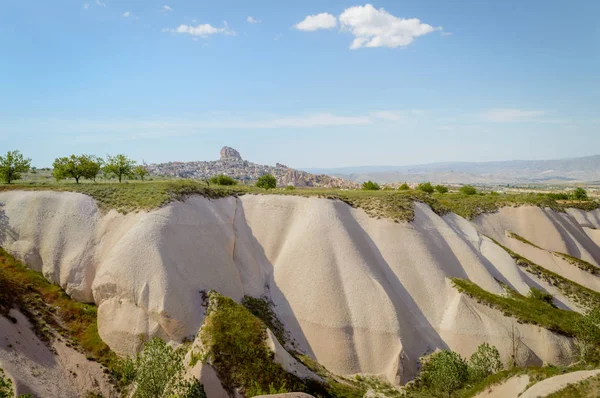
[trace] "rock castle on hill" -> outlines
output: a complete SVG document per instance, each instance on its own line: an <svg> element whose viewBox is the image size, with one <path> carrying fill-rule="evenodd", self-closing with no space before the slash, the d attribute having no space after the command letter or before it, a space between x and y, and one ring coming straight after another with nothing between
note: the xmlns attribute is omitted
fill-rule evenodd
<svg viewBox="0 0 600 398"><path fill-rule="evenodd" d="M213 161L172 162L148 165L147 168L151 175L198 179L205 179L217 175L224 174L245 183L251 183L257 180L261 175L270 174L276 177L278 186L286 186L291 185L299 187L325 187L354 188L358 184L343 179L322 174L317 175L290 168L282 164L278 163L274 166L256 164L243 159L238 151L233 148L225 146L220 150L220 160Z"/></svg>

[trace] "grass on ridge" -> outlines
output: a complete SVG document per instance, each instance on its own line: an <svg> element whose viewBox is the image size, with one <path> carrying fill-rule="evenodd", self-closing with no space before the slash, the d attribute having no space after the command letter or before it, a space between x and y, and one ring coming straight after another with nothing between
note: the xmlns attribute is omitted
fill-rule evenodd
<svg viewBox="0 0 600 398"><path fill-rule="evenodd" d="M524 296L513 290L505 286L509 296L500 296L487 291L471 281L459 278L452 278L453 285L461 292L465 294L479 302L501 311L504 315L518 319L522 323L537 325L566 336L574 336L576 331L574 327L575 321L582 316L577 312L559 309L543 301Z"/></svg>
<svg viewBox="0 0 600 398"><path fill-rule="evenodd" d="M41 273L31 270L0 248L0 314L7 317L11 308L17 308L28 317L36 334L46 341L52 338L51 328L57 331L64 337L73 341L88 358L97 361L109 367L117 357L99 337L97 326L97 309L95 305L80 303L70 298L59 286L49 283Z"/></svg>
<svg viewBox="0 0 600 398"><path fill-rule="evenodd" d="M513 206L530 205L562 211L569 207L576 207L591 210L600 207L599 203L593 201L560 203L545 194L513 194L493 195L489 194L465 195L459 193L427 194L418 190L399 191L395 190L385 190L371 191L356 189L317 188L301 187L291 190L281 188L266 190L249 185L221 186L212 185L196 180L172 179L173 180L140 181L84 183L77 184L68 182L54 183L23 182L9 185L0 185L0 192L11 190L44 190L78 192L93 197L103 210L114 209L123 213L140 210L149 210L161 207L173 201L184 199L187 195L199 195L210 198L217 198L247 194L269 194L338 199L356 208L361 208L372 217L391 219L395 221L412 221L414 217L414 201L428 204L439 216L452 212L470 220L480 214L494 212L505 206Z"/></svg>
<svg viewBox="0 0 600 398"><path fill-rule="evenodd" d="M547 396L546 398L595 398L600 397L600 375L598 375L576 383L570 384L566 387L558 391Z"/></svg>
<svg viewBox="0 0 600 398"><path fill-rule="evenodd" d="M565 253L557 252L553 252L554 255L562 258L569 263L576 266L581 269L594 275L600 275L600 268L584 260L572 256Z"/></svg>

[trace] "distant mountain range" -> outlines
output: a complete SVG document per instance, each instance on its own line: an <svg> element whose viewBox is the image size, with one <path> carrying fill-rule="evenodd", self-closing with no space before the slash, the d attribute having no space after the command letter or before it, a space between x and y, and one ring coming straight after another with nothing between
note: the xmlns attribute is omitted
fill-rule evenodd
<svg viewBox="0 0 600 398"><path fill-rule="evenodd" d="M173 162L146 165L147 169L151 175L167 176L184 178L205 179L218 175L223 174L245 183L255 182L261 175L270 174L276 177L278 186L286 186L291 185L301 187L325 187L354 188L358 186L355 182L323 174L312 174L305 171L293 169L279 163L274 166L257 164L243 159L237 150L226 146L221 149L219 160L211 161Z"/></svg>
<svg viewBox="0 0 600 398"><path fill-rule="evenodd" d="M307 168L303 170L310 172L326 174L358 182L372 180L381 183L430 181L436 183L468 183L472 184L501 183L558 183L581 182L600 182L600 155L586 157L551 160L527 160L480 162L449 162L404 166L375 166L332 168Z"/></svg>

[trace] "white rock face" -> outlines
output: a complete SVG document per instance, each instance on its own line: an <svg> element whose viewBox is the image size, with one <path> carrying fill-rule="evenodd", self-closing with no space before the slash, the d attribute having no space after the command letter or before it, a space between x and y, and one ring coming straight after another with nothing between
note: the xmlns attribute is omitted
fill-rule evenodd
<svg viewBox="0 0 600 398"><path fill-rule="evenodd" d="M540 284L522 271L508 255L479 230L508 245L504 230L509 229L542 247L575 255L579 253L590 262L600 260L600 250L573 216L534 208L503 209L497 214L481 216L472 223L453 214L440 217L424 204L416 204L413 223L398 223L370 218L363 212L338 201L290 196L257 195L211 200L196 196L151 212L123 215L113 212L102 215L91 198L79 194L47 192L3 192L0 201L0 245L65 288L73 297L97 303L100 335L112 349L122 354L132 354L140 343L139 335L157 336L176 341L196 335L204 317L200 291L213 289L240 302L244 295L269 296L276 306L276 311L300 349L310 355L332 371L343 374L368 373L385 375L392 382L403 382L415 376L418 356L439 348L449 348L469 357L482 341L496 345L507 362L514 339L518 340L520 364L567 363L574 349L570 340L541 328L521 324L458 293L447 278L466 277L492 293L504 293L496 278L522 293ZM566 266L537 253L540 264L556 272L567 272ZM587 274L587 286L600 290L599 279ZM579 310L566 299L562 308ZM569 264L568 272L576 272L581 271Z"/></svg>

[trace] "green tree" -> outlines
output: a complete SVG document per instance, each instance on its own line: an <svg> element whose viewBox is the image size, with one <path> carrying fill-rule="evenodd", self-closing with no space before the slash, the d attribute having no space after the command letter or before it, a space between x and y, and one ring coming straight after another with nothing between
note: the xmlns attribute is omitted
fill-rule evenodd
<svg viewBox="0 0 600 398"><path fill-rule="evenodd" d="M587 200L588 197L587 194L586 190L580 187L577 187L573 193L573 198L576 200Z"/></svg>
<svg viewBox="0 0 600 398"><path fill-rule="evenodd" d="M221 174L216 176L211 177L209 181L214 184L218 185L229 186L237 185L238 181L229 176Z"/></svg>
<svg viewBox="0 0 600 398"><path fill-rule="evenodd" d="M276 188L277 182L276 178L272 175L270 174L266 174L260 177L259 176L256 186L260 188L268 189L272 189Z"/></svg>
<svg viewBox="0 0 600 398"><path fill-rule="evenodd" d="M458 354L451 351L444 350L433 353L429 356L422 359L422 366L420 378L422 383L427 387L437 392L445 393L449 398L454 391L461 388L468 381L469 375L469 367L465 360Z"/></svg>
<svg viewBox="0 0 600 398"><path fill-rule="evenodd" d="M436 185L434 188L438 193L443 194L447 193L449 190L446 186L442 185Z"/></svg>
<svg viewBox="0 0 600 398"><path fill-rule="evenodd" d="M18 149L14 151L8 151L5 156L0 156L0 176L5 183L9 184L13 181L21 179L21 173L27 172L30 168L31 163L31 159L25 159Z"/></svg>
<svg viewBox="0 0 600 398"><path fill-rule="evenodd" d="M402 191L406 190L410 190L410 187L409 186L406 182L404 183L397 189Z"/></svg>
<svg viewBox="0 0 600 398"><path fill-rule="evenodd" d="M380 185L375 182L369 180L369 181L364 182L362 185L362 189L365 190L380 190Z"/></svg>
<svg viewBox="0 0 600 398"><path fill-rule="evenodd" d="M116 176L121 183L123 177L129 178L133 177L134 173L134 169L136 165L134 160L129 159L125 154L119 154L113 157L109 155L107 157L106 163L104 167L104 171L107 175L112 176Z"/></svg>
<svg viewBox="0 0 600 398"><path fill-rule="evenodd" d="M139 355L136 362L135 378L136 389L133 398L169 398L173 397L196 398L201 398L205 397L204 391L202 387L197 381L185 380L184 377L185 369L183 363L183 353L170 347L162 340L158 338L154 338L146 343L143 350Z"/></svg>
<svg viewBox="0 0 600 398"><path fill-rule="evenodd" d="M149 173L145 165L139 165L135 167L133 171L135 175L141 179L143 182L146 175L147 176Z"/></svg>
<svg viewBox="0 0 600 398"><path fill-rule="evenodd" d="M104 162L102 158L92 155L86 155L83 163L84 173L84 177L95 182L98 175L102 169Z"/></svg>
<svg viewBox="0 0 600 398"><path fill-rule="evenodd" d="M600 347L600 309L597 308L590 311L576 321L575 326L576 334L575 341L579 354L581 360L585 362L598 362L600 359L600 355L599 351Z"/></svg>
<svg viewBox="0 0 600 398"><path fill-rule="evenodd" d="M477 194L477 192L476 188L470 185L463 185L459 190L459 192L465 195L473 195Z"/></svg>
<svg viewBox="0 0 600 398"><path fill-rule="evenodd" d="M476 352L472 354L469 360L469 377L472 382L478 382L484 379L485 377L503 370L503 365L500 359L500 355L496 347L492 346L487 343L482 343L478 348Z"/></svg>
<svg viewBox="0 0 600 398"><path fill-rule="evenodd" d="M417 190L419 190L430 194L434 192L434 188L430 182L424 182L426 183L422 183L417 186Z"/></svg>
<svg viewBox="0 0 600 398"><path fill-rule="evenodd" d="M85 177L87 164L88 160L85 154L77 156L73 154L69 157L56 158L53 164L53 175L56 180L59 181L69 178L74 178L77 184L79 182L80 178Z"/></svg>

